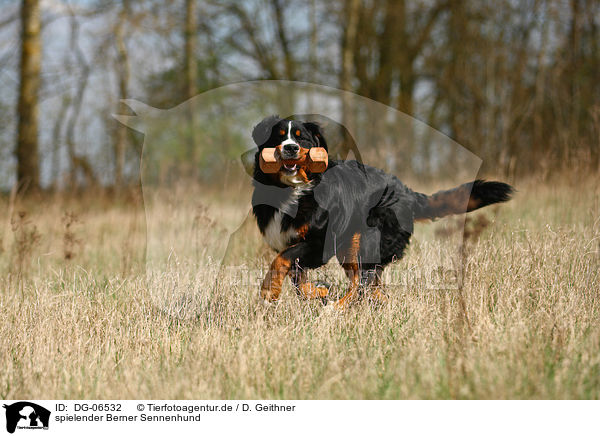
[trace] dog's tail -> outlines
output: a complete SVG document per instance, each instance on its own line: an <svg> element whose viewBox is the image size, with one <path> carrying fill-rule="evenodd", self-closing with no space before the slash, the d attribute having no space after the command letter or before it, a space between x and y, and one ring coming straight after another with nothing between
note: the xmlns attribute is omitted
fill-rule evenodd
<svg viewBox="0 0 600 436"><path fill-rule="evenodd" d="M432 195L428 196L424 194L417 193L417 207L415 213L415 220L431 220L449 215L466 213L492 204L509 201L514 191L513 187L505 183L493 181L489 182L482 180L475 180L474 182L466 183L452 189L438 192Z"/></svg>

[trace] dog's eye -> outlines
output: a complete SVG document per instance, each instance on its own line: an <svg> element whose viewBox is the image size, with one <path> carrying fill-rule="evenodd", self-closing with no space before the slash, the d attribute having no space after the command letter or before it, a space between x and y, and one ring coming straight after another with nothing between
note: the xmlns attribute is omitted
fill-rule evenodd
<svg viewBox="0 0 600 436"><path fill-rule="evenodd" d="M301 132L299 131L301 130L296 130L295 132L295 136L299 137Z"/></svg>
<svg viewBox="0 0 600 436"><path fill-rule="evenodd" d="M279 134L283 136L284 134L285 136L285 130L281 129L279 132Z"/></svg>

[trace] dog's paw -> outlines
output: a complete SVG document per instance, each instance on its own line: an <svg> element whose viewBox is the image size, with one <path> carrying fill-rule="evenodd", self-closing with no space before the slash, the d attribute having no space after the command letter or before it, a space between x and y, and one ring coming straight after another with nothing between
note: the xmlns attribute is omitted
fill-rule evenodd
<svg viewBox="0 0 600 436"><path fill-rule="evenodd" d="M327 315L340 314L343 310L343 309L339 304L337 301L328 301L327 306L326 304L323 308L323 313Z"/></svg>
<svg viewBox="0 0 600 436"><path fill-rule="evenodd" d="M257 303L259 307L265 310L270 310L276 307L278 302L277 300L270 300L266 299L261 296L259 296L257 300Z"/></svg>
<svg viewBox="0 0 600 436"><path fill-rule="evenodd" d="M331 315L335 313L336 311L334 308L332 303L330 303L323 307L323 311L322 313L326 315Z"/></svg>
<svg viewBox="0 0 600 436"><path fill-rule="evenodd" d="M367 298L369 305L375 308L380 308L387 304L389 301L389 297L379 290L377 290L370 293Z"/></svg>

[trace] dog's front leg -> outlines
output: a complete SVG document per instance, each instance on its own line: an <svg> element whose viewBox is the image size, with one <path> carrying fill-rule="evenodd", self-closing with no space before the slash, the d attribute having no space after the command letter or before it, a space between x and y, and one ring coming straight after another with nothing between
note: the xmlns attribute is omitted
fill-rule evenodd
<svg viewBox="0 0 600 436"><path fill-rule="evenodd" d="M318 244L312 244L305 241L301 241L287 248L277 255L275 259L272 263L266 275L261 288L260 295L267 301L277 301L286 275L290 275L293 284L300 296L302 296L307 299L316 298L326 298L329 288L310 283L306 281L306 277L302 273L302 265L311 268L317 268L323 265L323 246Z"/></svg>
<svg viewBox="0 0 600 436"><path fill-rule="evenodd" d="M291 267L292 262L286 254L287 250L285 250L276 257L272 263L262 283L261 290L261 296L265 301L274 302L278 300L282 289L283 282Z"/></svg>
<svg viewBox="0 0 600 436"><path fill-rule="evenodd" d="M301 265L307 265L311 268L315 268L322 265L323 249L322 245L316 245L301 241L289 247L280 253L273 261L263 281L261 289L261 295L264 300L272 302L278 300L285 277L290 273L295 287L301 286L297 290L307 298L325 298L328 292L328 288L316 286L304 281L298 274L302 272Z"/></svg>

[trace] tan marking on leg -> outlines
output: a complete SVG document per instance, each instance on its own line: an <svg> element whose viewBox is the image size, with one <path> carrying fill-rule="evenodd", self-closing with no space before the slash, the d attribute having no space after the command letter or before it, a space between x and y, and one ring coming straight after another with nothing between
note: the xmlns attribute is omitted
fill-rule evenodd
<svg viewBox="0 0 600 436"><path fill-rule="evenodd" d="M367 294L369 303L376 306L380 306L386 303L389 299L383 291L383 287L382 278L376 269L375 275L375 279L374 283L370 284ZM380 267L379 271L382 275L383 271L383 267Z"/></svg>
<svg viewBox="0 0 600 436"><path fill-rule="evenodd" d="M326 298L330 290L326 287L322 286L318 286L312 283L307 280L307 275L302 271L296 273L296 281L297 285L296 290L299 296L304 299L308 300L318 298Z"/></svg>
<svg viewBox="0 0 600 436"><path fill-rule="evenodd" d="M358 261L358 256L360 245L361 233L355 233L352 238L351 244L344 262L342 266L350 280L350 286L346 295L333 304L333 307L338 310L345 310L348 306L357 301L360 297L358 290L360 285L360 275Z"/></svg>
<svg viewBox="0 0 600 436"><path fill-rule="evenodd" d="M333 302L333 307L338 310L344 310L348 307L353 303L359 300L359 295L358 290L360 283L360 279L358 271L358 264L342 264L343 268L345 269L347 273L351 275L351 281L350 286L347 293L340 299L334 303Z"/></svg>
<svg viewBox="0 0 600 436"><path fill-rule="evenodd" d="M309 282L301 283L298 289L300 293L303 298L307 299L324 298L328 296L329 290L327 287L322 286L318 286L313 283Z"/></svg>
<svg viewBox="0 0 600 436"><path fill-rule="evenodd" d="M381 287L373 287L369 290L368 295L368 299L370 303L375 305L378 306L383 305L388 302L389 299L382 290Z"/></svg>
<svg viewBox="0 0 600 436"><path fill-rule="evenodd" d="M291 267L291 262L287 259L280 255L278 255L272 263L263 281L261 288L261 297L268 301L277 301L281 292L283 282Z"/></svg>

